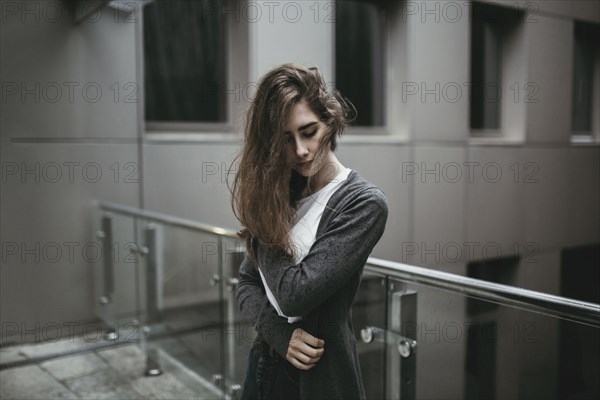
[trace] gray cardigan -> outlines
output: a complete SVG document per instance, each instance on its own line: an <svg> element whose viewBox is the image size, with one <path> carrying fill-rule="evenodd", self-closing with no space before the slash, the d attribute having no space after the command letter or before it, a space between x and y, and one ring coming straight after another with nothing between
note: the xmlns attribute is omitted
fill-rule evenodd
<svg viewBox="0 0 600 400"><path fill-rule="evenodd" d="M299 327L316 337L324 340L324 353L314 368L307 371L299 370L301 399L366 399L359 364L350 310L360 283L363 268L370 253L383 234L388 216L388 203L383 191L353 170L330 198L320 220L315 241L309 252L298 265L287 255L275 256L273 252L266 251L261 243L253 237L252 243L260 265L266 267L261 270L283 313L288 316L303 316L302 320L291 324L287 322L287 318L279 316L268 300L256 265L247 254L241 264L236 292L237 303L240 310L254 326L260 338L268 343L285 359L289 342L295 329Z"/></svg>

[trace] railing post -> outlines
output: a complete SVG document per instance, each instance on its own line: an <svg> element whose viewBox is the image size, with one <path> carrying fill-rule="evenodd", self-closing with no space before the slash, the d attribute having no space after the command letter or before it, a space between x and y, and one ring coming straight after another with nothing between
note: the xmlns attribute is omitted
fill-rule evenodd
<svg viewBox="0 0 600 400"><path fill-rule="evenodd" d="M112 241L112 216L107 213L102 216L101 223L101 230L97 235L102 239L103 259L103 295L99 301L104 304L111 302L114 288L113 256Z"/></svg>
<svg viewBox="0 0 600 400"><path fill-rule="evenodd" d="M149 224L144 231L144 235L145 245L139 249L140 256L145 257L146 281L146 317L144 323L144 330L146 334L143 340L148 340L153 324L159 323L162 304L162 275L161 277L162 266L160 262L162 259L159 254L159 241L157 237L157 228L155 224ZM162 370L158 359L158 355L156 349L148 347L146 342L146 376L157 376L162 374Z"/></svg>
<svg viewBox="0 0 600 400"><path fill-rule="evenodd" d="M146 270L146 324L150 325L158 321L160 317L160 313L162 296L162 280L160 274L162 268L160 264L159 245L157 238L157 228L155 224L149 224L145 229L145 244L140 250L141 256L146 256L146 263L145 261Z"/></svg>
<svg viewBox="0 0 600 400"><path fill-rule="evenodd" d="M228 355L227 362L227 368L228 378L232 379L236 379L235 371L238 360L236 358L236 349L239 348L239 344L235 342L236 339L245 340L243 336L245 331L241 330L238 331L239 326L236 326L236 316L237 304L235 294L235 289L238 281L237 277L240 265L243 259L245 252L235 251L226 253L228 255L223 274L225 278L226 289L225 293L226 309L226 318L224 326L228 333L227 338L226 347ZM238 398L240 394L240 382L229 382L228 393L230 398L234 400Z"/></svg>
<svg viewBox="0 0 600 400"><path fill-rule="evenodd" d="M393 355L390 360L390 373L392 378L390 387L391 393L391 398L406 400L416 399L416 333L417 309L417 292L412 290L407 290L405 284L403 284L400 290L391 292L391 308L390 331L400 336L393 345L391 352Z"/></svg>
<svg viewBox="0 0 600 400"><path fill-rule="evenodd" d="M102 308L102 318L108 326L107 330L104 335L106 340L116 340L119 334L113 325L113 321L106 315L109 311L109 304L113 301L114 289L114 275L112 237L112 216L108 213L104 213L101 218L101 229L96 234L98 238L102 240L102 253L103 257L102 262L102 292L98 300Z"/></svg>

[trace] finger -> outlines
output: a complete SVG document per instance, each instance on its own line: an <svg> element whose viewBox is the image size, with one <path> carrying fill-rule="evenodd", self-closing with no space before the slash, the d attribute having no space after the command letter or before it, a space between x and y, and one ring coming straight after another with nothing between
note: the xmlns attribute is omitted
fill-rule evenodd
<svg viewBox="0 0 600 400"><path fill-rule="evenodd" d="M316 349L304 343L297 344L288 346L288 351L286 356L294 357L306 363L318 361L322 354L322 349Z"/></svg>
<svg viewBox="0 0 600 400"><path fill-rule="evenodd" d="M290 341L290 345L295 345L299 343L303 343L306 340L308 333L300 328L297 328L293 333Z"/></svg>
<svg viewBox="0 0 600 400"><path fill-rule="evenodd" d="M301 328L297 328L293 333L293 338L297 338L299 342L303 342L308 344L314 347L323 347L324 343L325 342L321 339L317 338L304 330Z"/></svg>
<svg viewBox="0 0 600 400"><path fill-rule="evenodd" d="M291 355L296 358L302 362L306 364L310 364L317 363L321 358L324 352L324 349L316 349L304 344L305 348L301 350L295 349L292 350Z"/></svg>
<svg viewBox="0 0 600 400"><path fill-rule="evenodd" d="M319 361L320 357L312 357L302 353L298 352L297 352L293 354L294 358L303 364L307 365L314 364Z"/></svg>
<svg viewBox="0 0 600 400"><path fill-rule="evenodd" d="M313 347L317 347L319 348L324 346L324 340L318 338L312 335L307 332L303 331L301 338L303 342L308 344Z"/></svg>
<svg viewBox="0 0 600 400"><path fill-rule="evenodd" d="M311 346L307 344L303 343L296 346L294 350L298 352L302 353L312 358L320 358L324 352L324 348L323 347L317 348Z"/></svg>
<svg viewBox="0 0 600 400"><path fill-rule="evenodd" d="M321 348L324 347L324 343L325 343L323 339L315 338L317 337L311 337L313 338L309 341L305 342L306 343L313 347L317 348Z"/></svg>
<svg viewBox="0 0 600 400"><path fill-rule="evenodd" d="M315 363L320 360L324 350L322 349L317 349L313 348L306 344L303 344L297 347L289 347L287 352L286 357L294 358L301 362L305 364L310 364Z"/></svg>
<svg viewBox="0 0 600 400"><path fill-rule="evenodd" d="M304 370L308 370L314 368L315 365L316 367L316 364L305 364L293 357L290 357L288 360L292 365L298 369Z"/></svg>

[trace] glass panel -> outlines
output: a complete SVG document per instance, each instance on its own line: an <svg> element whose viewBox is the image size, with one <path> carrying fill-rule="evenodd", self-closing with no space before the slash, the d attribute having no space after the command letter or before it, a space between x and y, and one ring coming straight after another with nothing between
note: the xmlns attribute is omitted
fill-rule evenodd
<svg viewBox="0 0 600 400"><path fill-rule="evenodd" d="M140 218L138 222L138 232L140 247L143 255L140 259L142 267L139 276L139 302L144 312L142 322L147 335L145 349L150 360L158 363L161 369L177 375L196 375L201 378L199 382L192 379L192 383L202 382L203 389L213 393L223 393L220 385L224 380L216 380L217 385L213 385L213 379L224 375L224 356L225 352L222 327L224 307L221 284L221 269L219 261L219 239L213 235L184 228L161 224ZM187 372L178 370L183 367ZM190 388L197 393L197 388Z"/></svg>
<svg viewBox="0 0 600 400"><path fill-rule="evenodd" d="M93 233L92 240L101 251L100 257L96 258L93 267L94 303L96 316L105 323L109 324L112 306L108 305L103 297L109 295L108 290L105 286L105 266L107 254L104 243L105 241L112 242L110 235L106 230L108 226L103 226L103 217L111 215L97 208L92 208L92 223ZM109 254L107 259L112 260L112 258ZM107 267L110 267L110 263Z"/></svg>
<svg viewBox="0 0 600 400"><path fill-rule="evenodd" d="M416 398L440 399L455 398L512 398L516 399L559 398L596 398L600 395L597 377L600 372L599 346L600 336L598 328L452 292L397 280L390 280L389 308L392 309L396 293L416 292L417 297L415 322L404 323L397 334L414 337L417 343L416 351L411 354L416 363ZM390 357L400 358L396 339L388 343ZM392 385L401 386L401 375L392 376Z"/></svg>
<svg viewBox="0 0 600 400"><path fill-rule="evenodd" d="M245 241L237 238L223 238L223 278L225 318L224 333L225 338L226 368L225 384L227 388L231 388L238 384L241 389L244 380L250 351L252 345L257 335L255 330L251 323L246 321L246 317L239 311L235 295L235 287L234 282L230 279L237 279L239 271L239 267L244 257L245 251Z"/></svg>
<svg viewBox="0 0 600 400"><path fill-rule="evenodd" d="M131 217L102 211L97 211L94 218L95 228L95 239L101 249L101 254L94 266L94 278L96 305L96 312L100 319L112 330L116 333L119 340L137 340L137 322L140 311L137 292L138 256L136 252L135 227L134 221Z"/></svg>
<svg viewBox="0 0 600 400"><path fill-rule="evenodd" d="M365 389L369 399L398 398L599 398L600 392L597 376L600 372L600 332L598 327L533 312L462 294L388 277L371 272L366 268L352 310L352 319ZM98 312L102 319L117 330L120 339L139 343L146 362L145 373L161 372L174 377L181 383L177 393L204 398L222 398L239 395L246 370L248 354L257 333L237 309L234 288L245 250L243 241L117 214L99 211L95 215L96 238L103 246L102 259L95 268L96 296L107 300L98 304ZM562 255L565 266L597 265L590 255L596 248L572 249ZM502 281L497 274L499 265L492 263L471 263L469 269L473 276ZM516 258L502 260L503 269L515 266ZM561 290L581 290L587 287L570 283ZM589 291L583 299L592 301L598 298L597 291Z"/></svg>
<svg viewBox="0 0 600 400"><path fill-rule="evenodd" d="M352 307L352 322L357 340L357 348L363 381L367 399L383 399L385 394L385 343L378 337L376 332L373 341L366 344L362 339L361 331L368 327L375 327L386 330L386 306L387 302L386 291L387 279L382 275L365 271L362 277L358 292Z"/></svg>
<svg viewBox="0 0 600 400"><path fill-rule="evenodd" d="M352 102L358 113L353 125L364 126L384 126L384 76L385 22L384 13L380 5L371 2L361 1L338 0L335 5L336 9L336 31L335 44L336 86L342 94Z"/></svg>
<svg viewBox="0 0 600 400"><path fill-rule="evenodd" d="M224 91L226 68L225 22L227 18L222 18L219 12L223 6L216 0L198 0L190 1L172 0L170 1L155 1L144 7L144 51L145 117L147 121L174 122L178 121L193 122L223 122L227 119Z"/></svg>

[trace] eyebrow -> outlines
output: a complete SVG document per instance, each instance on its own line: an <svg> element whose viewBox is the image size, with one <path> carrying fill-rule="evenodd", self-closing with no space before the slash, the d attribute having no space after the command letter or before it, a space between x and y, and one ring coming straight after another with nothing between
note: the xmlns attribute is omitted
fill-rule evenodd
<svg viewBox="0 0 600 400"><path fill-rule="evenodd" d="M298 130L301 131L314 125L318 123L318 121L313 121L299 127ZM290 133L290 131L285 131L285 133Z"/></svg>

